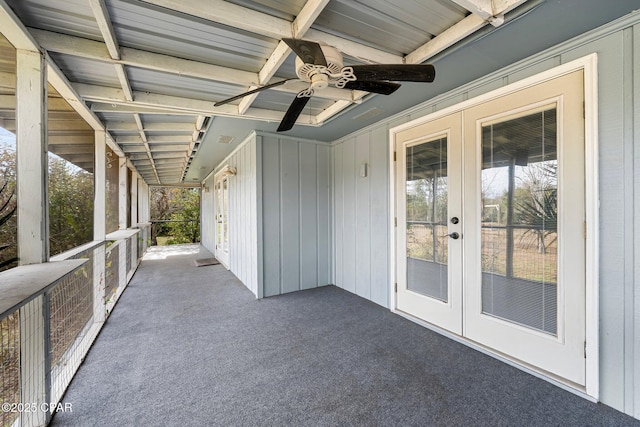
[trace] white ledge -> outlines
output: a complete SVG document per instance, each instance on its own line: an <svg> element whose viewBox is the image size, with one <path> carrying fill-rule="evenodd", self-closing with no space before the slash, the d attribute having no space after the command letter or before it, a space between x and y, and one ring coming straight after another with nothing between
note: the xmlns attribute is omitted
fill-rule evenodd
<svg viewBox="0 0 640 427"><path fill-rule="evenodd" d="M134 235L140 232L140 230L138 229L128 229L124 230L118 230L114 232L107 234L106 237L107 240L121 240L129 238Z"/></svg>
<svg viewBox="0 0 640 427"><path fill-rule="evenodd" d="M89 260L85 259L70 260L28 265L15 267L0 273L0 294L2 297L0 300L0 319L27 303L40 294L46 291L48 287L54 284L60 279L76 270L85 264Z"/></svg>
<svg viewBox="0 0 640 427"><path fill-rule="evenodd" d="M105 242L99 241L92 241L87 243L67 251L57 255L51 257L49 261L61 261L71 259L81 253L85 251L97 247Z"/></svg>

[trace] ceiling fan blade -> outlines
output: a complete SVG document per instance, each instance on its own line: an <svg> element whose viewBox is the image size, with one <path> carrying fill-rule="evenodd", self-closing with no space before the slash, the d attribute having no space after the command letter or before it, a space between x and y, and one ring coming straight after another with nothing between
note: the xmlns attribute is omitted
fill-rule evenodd
<svg viewBox="0 0 640 427"><path fill-rule="evenodd" d="M358 80L377 81L381 80L400 81L425 82L432 82L435 77L435 69L433 65L427 64L375 64L371 65L357 65L351 66L354 74Z"/></svg>
<svg viewBox="0 0 640 427"><path fill-rule="evenodd" d="M291 129L295 123L297 119L310 99L310 97L296 97L291 104L288 109L277 130L279 132L286 131Z"/></svg>
<svg viewBox="0 0 640 427"><path fill-rule="evenodd" d="M278 82L256 88L256 89L246 92L236 96L219 101L214 103L214 107L220 106L234 101L242 98L249 95L268 89L282 85L291 80L297 80L297 78L290 78Z"/></svg>
<svg viewBox="0 0 640 427"><path fill-rule="evenodd" d="M347 82L344 87L347 89L361 90L373 93L381 94L385 95L389 95L394 92L402 86L397 83L382 81L377 81L357 80Z"/></svg>
<svg viewBox="0 0 640 427"><path fill-rule="evenodd" d="M319 44L315 42L305 40L288 38L283 38L282 41L286 43L305 64L311 64L323 66L327 66L326 59Z"/></svg>

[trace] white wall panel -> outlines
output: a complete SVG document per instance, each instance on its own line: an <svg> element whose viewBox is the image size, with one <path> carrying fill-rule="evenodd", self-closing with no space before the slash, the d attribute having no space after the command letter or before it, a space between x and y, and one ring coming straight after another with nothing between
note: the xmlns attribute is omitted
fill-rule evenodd
<svg viewBox="0 0 640 427"><path fill-rule="evenodd" d="M446 94L334 142L332 147L333 177L333 236L334 280L336 285L388 307L391 285L387 270L392 252L385 227L389 223L388 129L415 118L423 116L594 52L598 54L598 102L599 126L600 220L599 226L600 272L600 399L604 403L640 419L640 261L640 149L640 52L640 13L634 13L612 24L570 41ZM366 182L357 176L361 162L368 156L371 173Z"/></svg>
<svg viewBox="0 0 640 427"><path fill-rule="evenodd" d="M388 234L389 208L388 195L389 184L388 177L388 167L387 126L383 125L363 132L341 141L333 147L334 177L334 200L335 282L337 286L371 300L388 308L389 266L390 253ZM367 176L362 178L361 173L364 163L367 167Z"/></svg>
<svg viewBox="0 0 640 427"><path fill-rule="evenodd" d="M370 218L371 214L370 191L370 176L363 177L363 168L368 167L370 162L369 156L370 148L370 134L366 133L355 138L355 144L354 149L356 172L354 180L355 186L355 203L356 216L355 231L356 235L355 244L355 263L356 293L365 298L370 299L371 293L371 235Z"/></svg>
<svg viewBox="0 0 640 427"><path fill-rule="evenodd" d="M204 181L201 196L201 242L203 246L211 252L215 254L215 211L214 200L215 196L214 187L214 178L212 174Z"/></svg>
<svg viewBox="0 0 640 427"><path fill-rule="evenodd" d="M299 212L300 230L299 240L300 260L300 289L307 289L316 287L318 284L318 256L319 244L306 244L306 242L318 242L318 191L305 191L305 189L318 189L317 174L317 144L299 144L299 152L299 202L300 208Z"/></svg>
<svg viewBox="0 0 640 427"><path fill-rule="evenodd" d="M262 177L261 181L262 201L262 244L264 296L271 296L330 284L330 176L330 147L325 144L281 137L270 134L259 134L258 139L262 153Z"/></svg>
<svg viewBox="0 0 640 427"><path fill-rule="evenodd" d="M235 151L216 167L213 174L204 181L204 186L211 189L207 192L203 191L202 206L202 244L210 251L215 254L216 231L215 220L216 203L214 186L215 176L222 168L228 166L236 168L236 175L230 177L228 194L229 202L229 268L243 284L249 288L257 297L261 297L258 251L258 218L257 197L258 173L261 169L256 156L256 136L252 133Z"/></svg>

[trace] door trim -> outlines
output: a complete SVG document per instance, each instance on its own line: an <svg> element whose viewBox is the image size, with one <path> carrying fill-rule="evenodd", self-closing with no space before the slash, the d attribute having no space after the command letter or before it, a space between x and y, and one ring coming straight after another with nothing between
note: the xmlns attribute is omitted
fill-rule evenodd
<svg viewBox="0 0 640 427"><path fill-rule="evenodd" d="M396 310L396 301L395 286L397 282L396 249L396 163L394 157L396 134L402 131L466 109L471 107L556 78L572 72L582 70L584 74L585 172L585 213L586 251L585 255L586 269L585 273L586 321L585 329L586 339L585 353L586 359L586 387L578 387L535 367L527 366L504 355L478 345L463 337L456 337L456 340L474 348L481 348L487 353L529 372L534 371L540 377L556 384L561 384L580 395L586 395L595 400L599 400L599 281L599 219L598 204L599 200L598 183L598 129L597 54L591 54L460 103L416 119L390 129L388 142L389 156L389 210L390 214L389 229L390 254L389 299L391 311L427 326L426 322L422 322ZM451 338L452 334L429 324L429 328Z"/></svg>
<svg viewBox="0 0 640 427"><path fill-rule="evenodd" d="M214 219L215 223L214 227L215 247L215 253L214 255L219 262L228 270L230 269L230 249L228 246L226 251L218 248L218 242L220 234L217 224L219 210L220 208L218 204L218 196L216 187L219 182L222 183L226 178L227 184L227 194L226 217L227 239L230 243L229 235L230 231L229 222L229 184L230 184L228 171L229 165L225 164L214 176L213 184L214 198Z"/></svg>

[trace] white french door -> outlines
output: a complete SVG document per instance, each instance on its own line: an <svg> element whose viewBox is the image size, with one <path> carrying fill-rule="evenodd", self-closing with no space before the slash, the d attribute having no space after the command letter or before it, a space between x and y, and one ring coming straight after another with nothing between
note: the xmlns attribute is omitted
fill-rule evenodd
<svg viewBox="0 0 640 427"><path fill-rule="evenodd" d="M583 71L576 71L548 81L474 105L444 117L395 133L396 162L396 248L397 282L396 309L407 313L525 364L541 369L578 385L585 385L585 177L583 98Z"/></svg>
<svg viewBox="0 0 640 427"><path fill-rule="evenodd" d="M455 113L398 134L396 150L400 160L397 183L398 205L397 214L398 230L397 235L398 255L397 262L400 280L398 284L396 300L398 308L457 334L462 334L462 264L461 225L458 218L462 215L462 175L460 166L462 157L461 134L461 113Z"/></svg>
<svg viewBox="0 0 640 427"><path fill-rule="evenodd" d="M229 175L223 174L214 178L215 203L216 219L216 225L215 232L216 238L215 257L228 269L229 267L229 207L228 205L229 199L228 195L229 191Z"/></svg>

